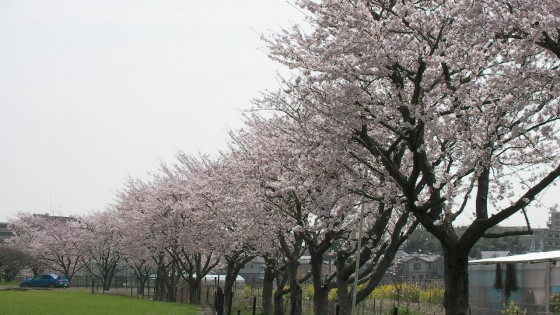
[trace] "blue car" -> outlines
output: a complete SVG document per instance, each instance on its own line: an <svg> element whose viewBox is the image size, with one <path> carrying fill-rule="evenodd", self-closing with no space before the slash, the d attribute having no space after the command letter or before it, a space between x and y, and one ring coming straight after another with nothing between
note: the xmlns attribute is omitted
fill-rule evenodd
<svg viewBox="0 0 560 315"><path fill-rule="evenodd" d="M47 287L51 288L60 287L68 287L68 278L54 274L40 274L34 277L26 279L20 282L20 287Z"/></svg>

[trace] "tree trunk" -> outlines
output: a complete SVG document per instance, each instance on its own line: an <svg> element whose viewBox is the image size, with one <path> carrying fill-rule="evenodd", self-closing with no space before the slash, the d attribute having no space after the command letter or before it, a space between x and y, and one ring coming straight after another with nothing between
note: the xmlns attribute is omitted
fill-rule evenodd
<svg viewBox="0 0 560 315"><path fill-rule="evenodd" d="M274 283L275 275L273 268L274 268L274 260L271 261L267 259L266 267L264 271L263 289L262 298L262 315L271 315L273 308L272 299Z"/></svg>
<svg viewBox="0 0 560 315"><path fill-rule="evenodd" d="M295 259L288 262L286 266L288 275L289 286L290 294L290 298L289 315L302 315L302 307L303 291L301 286L297 278L297 274L299 265L299 261Z"/></svg>
<svg viewBox="0 0 560 315"><path fill-rule="evenodd" d="M177 289L176 284L177 282L175 277L173 276L170 277L169 285L167 286L167 290L166 301L169 302L175 302L177 297L176 298L176 293Z"/></svg>
<svg viewBox="0 0 560 315"><path fill-rule="evenodd" d="M161 295L162 297L165 290L166 292L164 283L168 280L163 277L166 277L165 273L166 269L163 265L158 265L158 269L157 269L155 282L153 300L161 300Z"/></svg>
<svg viewBox="0 0 560 315"><path fill-rule="evenodd" d="M199 292L200 286L200 279L197 278L189 283L189 300L190 304L200 304L200 296Z"/></svg>
<svg viewBox="0 0 560 315"><path fill-rule="evenodd" d="M233 252L229 255L225 255L225 259L227 263L226 274L224 286L224 305L226 312L230 312L233 296L233 288L236 283L236 279L240 271L245 265L248 261L249 262L256 256L248 255L242 252Z"/></svg>
<svg viewBox="0 0 560 315"><path fill-rule="evenodd" d="M104 276L103 279L103 290L104 292L109 291L110 287L110 282L111 280L107 277L109 276Z"/></svg>
<svg viewBox="0 0 560 315"><path fill-rule="evenodd" d="M117 266L113 267L106 267L105 270L102 270L102 274L103 290L104 292L110 290L112 280L113 280L114 275L114 271L116 267Z"/></svg>
<svg viewBox="0 0 560 315"><path fill-rule="evenodd" d="M163 289L156 298L161 301L174 302L176 301L176 285L177 283L176 268L172 266L172 267L168 269L166 267L167 272L161 275L164 281L162 281L162 287ZM154 300L156 297L154 295Z"/></svg>
<svg viewBox="0 0 560 315"><path fill-rule="evenodd" d="M274 294L274 315L284 315L283 293L281 291L283 290L277 290Z"/></svg>
<svg viewBox="0 0 560 315"><path fill-rule="evenodd" d="M323 255L319 253L313 253L311 250L310 255L311 253L310 265L311 269L314 292L313 298L314 310L314 314L328 314L328 293L329 289L323 286L322 271L322 261Z"/></svg>
<svg viewBox="0 0 560 315"><path fill-rule="evenodd" d="M352 311L352 296L351 296L349 291L347 291L347 283L337 290L337 291L339 303L339 314L342 315L350 315Z"/></svg>
<svg viewBox="0 0 560 315"><path fill-rule="evenodd" d="M239 270L236 266L235 261L231 260L227 261L226 275L224 285L224 309L226 312L230 309L233 292L233 286L235 285L235 281Z"/></svg>
<svg viewBox="0 0 560 315"><path fill-rule="evenodd" d="M145 285L146 281L144 280L142 281L138 281L137 288L137 292L138 296L144 296L145 289Z"/></svg>
<svg viewBox="0 0 560 315"><path fill-rule="evenodd" d="M155 287L154 292L153 299L159 301L163 301L174 302L176 299L175 293L176 291L176 280L175 276L166 274L163 270L159 270L157 274Z"/></svg>
<svg viewBox="0 0 560 315"><path fill-rule="evenodd" d="M133 268L133 270L137 280L137 294L140 296L144 296L145 287L147 282L149 278L149 274L141 271L141 268ZM129 284L132 285L132 284L133 283Z"/></svg>
<svg viewBox="0 0 560 315"><path fill-rule="evenodd" d="M276 290L274 293L274 315L284 315L284 303L283 296L289 292L285 290L285 286L287 282L288 278L285 269L281 269L280 273L276 273ZM283 268L286 266L282 267Z"/></svg>
<svg viewBox="0 0 560 315"><path fill-rule="evenodd" d="M352 297L348 288L349 287L348 278L340 276L341 272L337 272L336 282L337 288L337 294L339 306L339 315L350 315L352 311ZM343 261L337 263L337 270L344 267Z"/></svg>
<svg viewBox="0 0 560 315"><path fill-rule="evenodd" d="M444 303L445 313L448 315L464 315L468 314L469 287L468 272L468 251L464 251L456 248L447 248L442 243L444 252L444 280L445 286Z"/></svg>
<svg viewBox="0 0 560 315"><path fill-rule="evenodd" d="M295 287L290 287L290 315L302 315L302 307L303 291L300 285L296 285Z"/></svg>
<svg viewBox="0 0 560 315"><path fill-rule="evenodd" d="M163 281L158 275L155 280L154 288L153 293L153 300L156 301L157 301L159 296L161 296L161 291L162 293L164 291L163 286Z"/></svg>

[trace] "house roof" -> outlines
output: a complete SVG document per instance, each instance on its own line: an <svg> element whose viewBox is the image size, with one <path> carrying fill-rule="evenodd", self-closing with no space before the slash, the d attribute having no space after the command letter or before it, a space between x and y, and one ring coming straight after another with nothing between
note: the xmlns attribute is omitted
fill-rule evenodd
<svg viewBox="0 0 560 315"><path fill-rule="evenodd" d="M550 251L548 252L537 252L518 255L509 256L492 258L482 259L469 261L469 265L484 264L507 263L528 263L551 262L555 262L560 260L560 251Z"/></svg>
<svg viewBox="0 0 560 315"><path fill-rule="evenodd" d="M403 257L409 256L409 254L404 251L400 249L396 252L394 259L401 259Z"/></svg>
<svg viewBox="0 0 560 315"><path fill-rule="evenodd" d="M309 264L311 260L311 256L302 256L297 260L301 263L299 264Z"/></svg>
<svg viewBox="0 0 560 315"><path fill-rule="evenodd" d="M401 256L400 261L405 262L407 262L414 259L419 259L428 262L433 262L440 258L440 256L436 255L418 255L410 254L412 255L402 257Z"/></svg>
<svg viewBox="0 0 560 315"><path fill-rule="evenodd" d="M260 256L257 256L251 260L252 263L257 264L263 264L265 263L265 259L264 258Z"/></svg>

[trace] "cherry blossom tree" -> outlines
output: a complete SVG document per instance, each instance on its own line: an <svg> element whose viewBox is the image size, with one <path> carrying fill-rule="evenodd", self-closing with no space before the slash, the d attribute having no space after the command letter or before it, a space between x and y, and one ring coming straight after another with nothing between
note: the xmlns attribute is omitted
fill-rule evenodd
<svg viewBox="0 0 560 315"><path fill-rule="evenodd" d="M305 169L305 165L300 164L295 155L306 155L298 149L292 156L292 147L285 147L288 138L282 133L272 129L270 125L265 120L255 119L248 122L250 130L235 137L239 147L245 155L237 154L236 159L244 158L245 162L250 168L247 173L258 179L263 203L263 215L268 216L268 220L275 223L271 228L275 231L279 246L285 259L285 270L288 277L290 297L290 314L301 314L302 308L302 293L301 282L310 277L310 275L298 280L298 268L300 264L299 260L306 250L304 239L304 228L310 225L310 215L303 203L307 203L305 191L311 184L306 187L303 183L290 181L294 175L287 170L292 168L295 172ZM305 174L298 173L300 177L305 181ZM297 194L303 190L303 197ZM269 146L272 141L275 146Z"/></svg>
<svg viewBox="0 0 560 315"><path fill-rule="evenodd" d="M102 282L103 291L109 291L116 269L123 260L122 249L122 227L125 223L119 219L116 211L110 209L105 211L92 213L79 219L81 228L75 245L83 252L83 260L85 267L88 271Z"/></svg>
<svg viewBox="0 0 560 315"><path fill-rule="evenodd" d="M30 267L33 263L34 258L23 251L11 246L7 245L0 245L0 280L4 279L7 282L14 280L23 270Z"/></svg>
<svg viewBox="0 0 560 315"><path fill-rule="evenodd" d="M27 213L19 213L17 216L9 221L9 227L15 235L8 240L11 245L22 250L35 259L41 266L34 266L35 268L44 269L64 275L71 281L75 274L84 268L82 253L78 249L76 242L80 227L76 220L71 218L70 219L40 215L34 215Z"/></svg>
<svg viewBox="0 0 560 315"><path fill-rule="evenodd" d="M145 183L136 179L129 178L125 184L125 188L117 194L117 200L114 206L119 216L121 221L127 223L122 226L123 230L122 237L123 244L122 249L123 258L133 271L137 281L137 294L143 296L145 293L145 288L149 278L157 269L153 256L154 251L151 245L151 240L153 236L150 232L149 226L146 226L146 201L150 195L150 187Z"/></svg>
<svg viewBox="0 0 560 315"><path fill-rule="evenodd" d="M130 179L126 183L124 190L119 193L115 207L124 220L131 220L137 230L124 237L124 241L136 239L140 252L151 258L150 262L146 261L144 266L154 265L155 275L154 299L162 301L176 301L176 290L180 277L175 258L169 253L176 253L178 246L178 223L170 217L171 211L169 199L164 191L168 191L168 182L159 175L154 175L150 181L146 182ZM138 263L143 261L143 255L132 258Z"/></svg>
<svg viewBox="0 0 560 315"><path fill-rule="evenodd" d="M239 271L251 260L257 256L263 257L267 263L264 273L262 298L263 302L263 313L272 315L273 305L277 314L283 313L283 303L272 304L273 282L278 274L276 266L277 260L284 261L284 255L280 254L279 233L277 217L266 211L266 203L263 199L260 177L255 176L255 160L250 158L240 143L234 140L228 152L221 152L218 160L209 167L205 175L200 177L197 187L197 191L204 192L206 202L209 212L216 214L213 225L219 239L223 240L221 246L225 264L226 277L224 287L225 309L229 311L233 287ZM280 289L276 291L280 299L288 292ZM232 139L237 139L239 134L232 132Z"/></svg>
<svg viewBox="0 0 560 315"><path fill-rule="evenodd" d="M206 211L204 204L199 203L196 193L197 187L193 185L199 167L204 167L194 159L188 159L190 163L177 165L173 168L162 166L164 174L162 178L165 182L165 189L161 192L165 194L166 205L167 211L165 217L169 225L175 224L172 229L165 232L166 236L172 240L173 246L167 250L175 262L180 276L189 284L190 303L199 304L201 295L200 291L202 282L205 276L220 264L220 247L215 245L222 242L213 235L212 222L212 215Z"/></svg>
<svg viewBox="0 0 560 315"><path fill-rule="evenodd" d="M385 182L385 195L400 201L441 244L444 252L445 290L444 306L447 314L466 314L468 303L468 252L481 237L502 237L513 233L532 233L528 220L526 231L494 234L487 231L516 213L525 211L545 188L559 177L557 121L560 116L559 87L560 4L556 1L500 1L486 2L471 0L443 1L316 1L302 0L297 2L308 14L309 28L296 26L268 39L272 58L294 69L294 79L286 80L282 91L269 94L268 107L313 112L316 117L309 126L321 138L335 137L342 141L354 141L357 147L348 152ZM463 234L457 234L453 223L460 218L472 222Z"/></svg>
<svg viewBox="0 0 560 315"><path fill-rule="evenodd" d="M199 210L193 190L189 185L189 181L192 176L190 171L162 165L160 173L154 174L150 183L143 183L139 181L129 180L124 191L119 194L119 199L116 206L123 218L127 218L136 222L136 227L142 227L144 241L139 240L137 231L131 238L137 238L146 254L150 253L152 261L156 266L156 277L155 298L160 300L175 301L177 294L176 289L179 284L180 279L184 279L189 285L190 303L200 303L200 287L202 279L217 265L219 255L212 246L211 230L205 220L208 216Z"/></svg>
<svg viewBox="0 0 560 315"><path fill-rule="evenodd" d="M270 247L270 240L272 236L262 223L261 203L259 202L254 180L244 175L245 166L229 152L223 152L217 159L201 158L195 159L183 153L178 154L178 162L175 168L182 173L189 182L182 185L190 187L189 203L197 207L193 211L202 213L201 221L207 227L211 227L211 233L208 244L223 256L225 268L224 299L224 306L226 310L230 310L233 290L237 276L246 263Z"/></svg>
<svg viewBox="0 0 560 315"><path fill-rule="evenodd" d="M275 217L278 242L286 261L284 268L288 276L291 302L290 314L301 313L301 280L297 276L300 256L306 251L310 254L310 276L314 287L314 313L319 314L326 313L328 291L337 286L343 314L351 312L352 285L356 256L361 262L360 281L369 283L358 293L358 302L364 299L375 287L390 264L399 246L408 236L415 225L409 225L408 211L395 211L397 207L383 200L383 196L376 196L374 190L367 191L362 174L350 155L345 154L345 146L335 142L319 141L306 127L308 118L304 112L296 112L291 108L284 108L281 115L267 119L256 117L247 120L247 130L234 137L238 146L245 155L237 154L235 160L247 160L252 169L248 172L260 180L264 214ZM359 212L356 205L371 202L378 207L367 207L364 216L366 234L361 236L364 246L363 250L357 248ZM337 257L338 271L325 275L323 266L327 253ZM369 181L368 185L375 187L384 183ZM344 247L333 248L335 243Z"/></svg>

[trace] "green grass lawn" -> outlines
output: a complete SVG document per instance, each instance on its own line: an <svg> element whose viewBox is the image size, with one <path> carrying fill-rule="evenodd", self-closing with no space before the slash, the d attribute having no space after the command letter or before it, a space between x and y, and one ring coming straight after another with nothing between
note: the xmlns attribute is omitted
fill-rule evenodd
<svg viewBox="0 0 560 315"><path fill-rule="evenodd" d="M83 290L75 289L56 289L50 290L6 291L0 291L0 314L20 315L47 315L51 314L62 315L96 315L111 314L126 315L130 314L139 315L143 314L148 315L165 315L169 314L194 315L198 313L198 309L196 306L174 303L148 301L134 298L104 294L92 294Z"/></svg>

